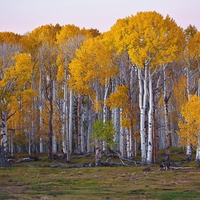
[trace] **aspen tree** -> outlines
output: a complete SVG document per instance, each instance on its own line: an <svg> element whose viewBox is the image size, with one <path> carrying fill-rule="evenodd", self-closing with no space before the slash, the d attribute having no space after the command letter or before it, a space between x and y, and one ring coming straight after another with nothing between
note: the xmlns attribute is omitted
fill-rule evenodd
<svg viewBox="0 0 200 200"><path fill-rule="evenodd" d="M98 34L98 31L93 30L82 29L74 25L65 25L57 35L56 37L57 39L57 43L59 47L60 55L60 65L59 69L60 77L61 78L64 89L63 110L63 117L64 121L63 126L63 137L64 137L63 141L63 145L64 153L66 153L68 157L67 160L70 160L69 154L72 153L72 132L73 102L73 92L70 88L69 89L67 84L70 76L68 68L69 63L74 59L76 50L80 48L82 43L87 39ZM81 153L83 148L83 142L81 138L83 138L82 123L81 109L82 103L81 98L82 98L79 94L78 96L78 100L79 98L78 105L78 112L78 142L78 152ZM66 144L67 142L67 150L65 150L66 148ZM64 78L63 76L64 73ZM66 137L66 141L65 140Z"/></svg>
<svg viewBox="0 0 200 200"><path fill-rule="evenodd" d="M57 60L57 49L55 41L56 41L56 33L60 30L60 26L56 25L54 26L50 24L50 25L41 26L33 31L30 36L30 43L37 48L37 52L35 55L38 63L37 68L39 65L40 69L40 71L38 68L38 71L42 72L42 76L38 77L38 81L40 77L41 79L42 77L42 90L41 90L41 86L37 88L40 89L40 95L43 99L41 103L41 98L40 101L40 111L44 112L44 108L45 106L48 115L44 115L40 112L42 115L48 117L48 130L46 134L48 135L48 154L49 158L52 158L52 147L53 143L52 139L54 138L54 144L56 141L55 139L56 135L56 131L52 131L57 128L53 125L54 120L53 119L55 114L58 110L58 107L54 106L56 102L55 95L55 90L56 84L55 86L56 81L57 69L56 58ZM44 122L43 124L39 124L43 127L45 126ZM46 121L46 118L41 121ZM42 96L41 95L41 92L43 93ZM41 127L40 130L42 130ZM56 146L56 144L53 145Z"/></svg>
<svg viewBox="0 0 200 200"><path fill-rule="evenodd" d="M138 73L140 92L139 96L140 114L140 128L141 150L142 163L151 162L151 159L147 161L146 149L146 142L145 117L145 113L147 102L147 95L149 91L147 84L148 79L152 77L153 72L155 71L156 67L161 66L168 63L173 61L176 57L176 53L178 52L178 41L182 31L176 24L168 15L164 20L163 16L155 12L141 12L133 16L129 17L124 20L119 20L119 23L124 25L124 26L119 33L117 40L122 47L117 50L120 54L123 50L127 50L131 60L138 68ZM152 123L152 116L148 123L150 127ZM147 157L151 157L151 153L149 153ZM151 72L150 76L148 77L149 71ZM152 145L150 141L147 144ZM166 129L166 134L169 134Z"/></svg>
<svg viewBox="0 0 200 200"><path fill-rule="evenodd" d="M2 162L3 160L2 164L5 168L8 164L7 162L8 146L7 139L8 123L8 119L15 114L15 106L13 106L18 104L16 99L20 97L22 99L25 94L26 87L24 87L25 84L31 80L31 60L29 55L19 53L12 57L13 62L14 61L13 65L8 67L4 69L3 77L0 81L1 93L1 115L2 123L1 121L2 137L1 143L2 145L2 155L3 157Z"/></svg>
<svg viewBox="0 0 200 200"><path fill-rule="evenodd" d="M195 67L196 69L199 63L198 58L199 34L195 26L193 26L189 25L185 31L185 42L186 42L183 54L182 53L182 58L184 65L185 63L186 69L187 87L187 95L188 101L190 98L191 93L192 95L192 86L195 79L196 73ZM188 144L186 150L186 158L189 162L192 158L192 152L190 142L188 138ZM196 63L197 61L197 65Z"/></svg>
<svg viewBox="0 0 200 200"><path fill-rule="evenodd" d="M33 106L38 112L38 118L34 119L37 121L34 121L35 125L34 124L35 127L38 123L37 131L37 135L39 136L40 153L44 152L43 151L43 148L46 141L46 130L44 130L44 125L45 127L44 121L46 121L42 117L44 110L43 110L46 105L45 104L49 101L45 101L45 93L46 91L45 84L47 76L48 76L46 72L47 66L44 61L45 59L47 64L47 52L46 50L46 56L45 53L45 47L47 50L48 46L55 46L55 38L56 34L60 29L59 23L54 26L50 24L35 28L34 30L27 35L26 41L24 45L26 50L31 56L32 61L33 65L32 82L34 89L39 93L38 98L34 100L34 104ZM55 84L56 80L53 80L53 88L55 88Z"/></svg>
<svg viewBox="0 0 200 200"><path fill-rule="evenodd" d="M182 106L181 113L183 117L183 119L179 121L179 129L180 129L178 133L181 139L182 144L185 146L189 145L188 144L188 138L190 142L190 143L196 150L196 162L199 163L199 136L200 128L199 124L200 122L199 115L200 109L199 111L200 105L200 99L196 94L194 95L190 95L190 99Z"/></svg>
<svg viewBox="0 0 200 200"><path fill-rule="evenodd" d="M137 131L134 131L136 126L136 114L137 112L133 109L137 107L136 96L137 87L136 83L137 75L136 68L133 63L132 63L128 54L126 50L121 48L126 45L124 43L123 37L126 37L126 34L122 35L121 34L121 33L123 29L125 33L127 21L126 19L121 19L123 20L118 20L116 24L113 26L109 32L105 34L105 45L109 46L113 51L116 55L116 63L118 67L119 71L119 77L118 77L114 80L117 84L116 83L115 88L119 85L124 84L128 87L127 88L128 101L126 105L127 108L122 112L123 114L124 115L117 118L122 122L120 124L120 122L114 126L118 127L117 132L116 134L120 135L120 127L119 125L125 125L124 127L126 131L123 133L127 135L125 137L121 137L122 141L119 143L122 145L126 145L127 147L126 149L127 153L126 153L129 158L133 158L134 156L134 150L135 132ZM114 110L118 109L118 117L119 115L119 109L121 108L113 107ZM123 122L126 121L126 123Z"/></svg>
<svg viewBox="0 0 200 200"><path fill-rule="evenodd" d="M71 62L69 67L71 75L69 79L69 84L77 94L85 95L89 97L93 104L93 109L96 115L96 121L102 118L101 114L103 103L102 101L105 93L104 87L109 83L110 78L114 77L117 72L117 68L114 66L112 66L112 53L106 47L102 45L101 40L102 36L97 36L99 37L92 38L84 42L80 49L76 53L76 58ZM97 137L96 139L95 147L96 149L96 164L99 165L101 156L100 141Z"/></svg>

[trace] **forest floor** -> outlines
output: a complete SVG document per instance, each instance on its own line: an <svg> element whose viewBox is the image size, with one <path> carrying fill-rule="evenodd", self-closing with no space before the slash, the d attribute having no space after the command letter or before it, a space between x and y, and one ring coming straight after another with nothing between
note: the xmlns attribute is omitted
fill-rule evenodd
<svg viewBox="0 0 200 200"><path fill-rule="evenodd" d="M176 149L176 150L171 151L171 159L176 166L176 169L160 170L160 166L159 164L144 166L140 165L124 166L94 167L79 167L73 168L75 165L90 162L95 158L91 156L79 158L75 156L72 158L72 162L69 164L61 160L50 161L44 157L39 161L29 162L25 162L14 164L7 168L0 168L0 200L9 199L44 199L63 199L76 200L80 199L85 200L95 199L108 200L131 199L156 199L161 200L186 199L190 200L195 199L200 199L200 167L193 160L187 164L184 160L185 156L184 151ZM162 151L158 156L158 161L162 162ZM64 167L51 167L57 164ZM117 162L116 157L114 162Z"/></svg>

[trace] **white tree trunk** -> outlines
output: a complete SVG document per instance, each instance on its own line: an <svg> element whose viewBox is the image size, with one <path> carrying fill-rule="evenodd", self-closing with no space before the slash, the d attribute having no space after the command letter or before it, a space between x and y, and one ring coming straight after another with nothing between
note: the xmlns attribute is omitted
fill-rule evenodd
<svg viewBox="0 0 200 200"><path fill-rule="evenodd" d="M170 138L169 127L168 110L168 105L169 97L167 95L167 82L166 69L166 65L163 65L164 82L164 124L165 132L164 130L165 134L165 156L164 160L167 161L169 161L170 151Z"/></svg>
<svg viewBox="0 0 200 200"><path fill-rule="evenodd" d="M40 139L40 153L43 153L43 140L41 136Z"/></svg>
<svg viewBox="0 0 200 200"><path fill-rule="evenodd" d="M40 100L39 107L39 120L40 126L39 124L40 136L40 153L43 153L43 139L41 135L42 133L42 128L43 122L42 117L43 101L42 86L42 67L41 58L39 61L40 80L39 81L39 96L40 94L39 99L40 97L39 102Z"/></svg>
<svg viewBox="0 0 200 200"><path fill-rule="evenodd" d="M101 156L100 141L97 139L95 139L95 166L101 166Z"/></svg>
<svg viewBox="0 0 200 200"><path fill-rule="evenodd" d="M70 103L69 108L69 143L70 153L72 153L72 130L73 124L72 120L73 116L73 93L71 89L70 91L70 97L69 102L70 100L69 105Z"/></svg>
<svg viewBox="0 0 200 200"><path fill-rule="evenodd" d="M7 167L8 165L7 158L8 160L8 148L7 133L7 125L8 113L5 111L3 111L2 114L2 121L0 125L1 125L1 147L2 147L1 152L1 156L2 164L1 162L2 167Z"/></svg>
<svg viewBox="0 0 200 200"><path fill-rule="evenodd" d="M126 136L126 150L127 158L130 158L131 156L131 147L130 134L129 129L126 128L125 130Z"/></svg>
<svg viewBox="0 0 200 200"><path fill-rule="evenodd" d="M96 166L100 166L101 164L101 144L99 139L95 139L95 164ZM100 98L100 86L98 82L97 81L95 86L96 88L96 102L99 102ZM98 120L99 118L97 111L98 111L98 107L95 108L95 113L96 115L95 120ZM97 103L96 106L98 106Z"/></svg>
<svg viewBox="0 0 200 200"><path fill-rule="evenodd" d="M31 154L31 134L30 130L26 131L25 130L26 134L28 131L28 155L30 156Z"/></svg>
<svg viewBox="0 0 200 200"><path fill-rule="evenodd" d="M149 103L148 120L148 141L147 158L147 163L150 164L152 163L153 143L152 139L153 137L152 138L153 130L153 95L152 82L152 78L150 70L149 71Z"/></svg>
<svg viewBox="0 0 200 200"><path fill-rule="evenodd" d="M120 141L120 152L123 157L124 155L124 129L120 124L120 139L119 137ZM121 120L122 110L120 107L120 122Z"/></svg>
<svg viewBox="0 0 200 200"><path fill-rule="evenodd" d="M198 145L196 151L196 162L199 163L200 163L200 132L199 130L198 139Z"/></svg>
<svg viewBox="0 0 200 200"><path fill-rule="evenodd" d="M114 142L116 143L116 147L115 150L119 151L120 149L120 110L121 109L117 108L112 110L113 114L114 124L115 129Z"/></svg>
<svg viewBox="0 0 200 200"><path fill-rule="evenodd" d="M57 152L57 140L56 135L53 135L52 142L52 151L55 155Z"/></svg>
<svg viewBox="0 0 200 200"><path fill-rule="evenodd" d="M139 86L139 99L140 117L140 129L141 147L141 162L144 164L146 164L147 159L146 152L146 138L145 121L145 112L146 108L147 92L147 67L145 64L145 76L143 79L142 74L141 68L138 68L138 72Z"/></svg>
<svg viewBox="0 0 200 200"><path fill-rule="evenodd" d="M63 107L63 115L62 119L63 118L62 133L62 143L63 153L66 154L67 154L66 140L67 126L66 127L67 119L66 121L67 117L67 95L68 91L67 93L67 87L65 83L64 85L64 92Z"/></svg>
<svg viewBox="0 0 200 200"><path fill-rule="evenodd" d="M52 144L52 151L55 155L57 152L57 137L55 132L53 133ZM53 102L56 102L57 100L57 83L55 79L53 81ZM56 111L58 109L56 105Z"/></svg>
<svg viewBox="0 0 200 200"><path fill-rule="evenodd" d="M83 123L85 118L84 111L83 112L84 109L83 105L81 108L81 112L83 113L81 119L81 151L84 155L85 151L85 138L84 131L84 127Z"/></svg>
<svg viewBox="0 0 200 200"><path fill-rule="evenodd" d="M198 139L198 145L196 151L196 162L199 163L200 163L200 132L199 130ZM200 97L200 78L198 81L198 97Z"/></svg>
<svg viewBox="0 0 200 200"><path fill-rule="evenodd" d="M176 139L174 138L176 138L175 127L174 128L175 124L174 121L171 121L170 125L171 129L171 141L172 147L176 147L177 145Z"/></svg>
<svg viewBox="0 0 200 200"><path fill-rule="evenodd" d="M68 90L67 86L68 76L67 72L68 64L68 56L66 53L65 58L65 64L64 75L65 79L64 86L64 94L63 111L63 120L64 118L63 127L63 143L62 141L63 147L63 153L66 154L66 162L70 162L70 145L69 128L69 120L68 103Z"/></svg>
<svg viewBox="0 0 200 200"><path fill-rule="evenodd" d="M190 99L190 65L189 63L186 69L187 71L187 88L188 102ZM187 140L188 144L186 150L186 157L187 161L190 161L192 158L192 151L190 143L190 140L189 139Z"/></svg>
<svg viewBox="0 0 200 200"><path fill-rule="evenodd" d="M80 93L77 98L77 124L78 122L77 127L78 125L77 130L77 137L78 149L77 149L79 154L80 154L84 153L82 151L82 96Z"/></svg>
<svg viewBox="0 0 200 200"><path fill-rule="evenodd" d="M87 111L88 114L87 119L88 126L87 135L87 150L88 154L90 152L92 152L91 140L90 136L91 138L92 126L92 113L91 104L90 100L88 100Z"/></svg>
<svg viewBox="0 0 200 200"><path fill-rule="evenodd" d="M105 85L104 100L103 109L103 123L105 124L106 123L107 115L107 105L105 103L107 99L108 93L108 91L109 85L107 85L109 84ZM103 141L103 152L106 152L106 147L107 145L105 141Z"/></svg>
<svg viewBox="0 0 200 200"><path fill-rule="evenodd" d="M116 144L115 150L120 151L120 108L115 108L113 109L112 110L112 118L114 123L115 133L114 137L114 141ZM115 79L115 83L113 79L112 86L112 92L114 93L116 90L116 85L118 85L118 79Z"/></svg>

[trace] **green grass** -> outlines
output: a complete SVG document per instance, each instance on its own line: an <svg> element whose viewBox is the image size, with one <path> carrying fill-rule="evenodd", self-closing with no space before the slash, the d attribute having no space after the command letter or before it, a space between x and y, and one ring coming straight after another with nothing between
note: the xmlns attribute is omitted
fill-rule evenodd
<svg viewBox="0 0 200 200"><path fill-rule="evenodd" d="M177 200L184 199L199 199L200 195L200 169L196 164L196 168L192 169L186 169L162 171L158 171L159 167L158 165L154 165L148 166L153 171L145 172L142 170L147 166L117 167L101 167L79 168L52 168L49 166L53 163L45 160L34 162L15 164L7 168L0 168L0 200L7 199L82 199L98 199L158 199L164 200L173 199ZM84 162L91 161L93 157L82 158L79 160L76 158L71 162L76 164ZM187 166L195 166L194 162L187 163ZM178 154L180 160L180 158L182 154ZM57 161L59 164L61 161Z"/></svg>
<svg viewBox="0 0 200 200"><path fill-rule="evenodd" d="M158 167L156 166L149 166L153 170L150 172L144 172L141 170L145 167L105 167L97 168L67 169L57 168L53 170L49 167L21 167L16 166L5 170L0 168L0 178L1 182L0 195L0 199L13 199L13 197L20 199L24 199L37 196L37 198L41 198L72 199L107 199L111 198L116 199L129 199L133 198L154 199L199 199L200 193L200 169L169 171L157 171Z"/></svg>

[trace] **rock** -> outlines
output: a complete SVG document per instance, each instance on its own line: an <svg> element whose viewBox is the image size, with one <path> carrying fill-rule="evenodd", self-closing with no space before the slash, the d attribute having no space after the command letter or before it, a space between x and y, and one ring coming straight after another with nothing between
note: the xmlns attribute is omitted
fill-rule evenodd
<svg viewBox="0 0 200 200"><path fill-rule="evenodd" d="M153 171L148 167L146 168L144 168L143 171L145 172L149 171Z"/></svg>

